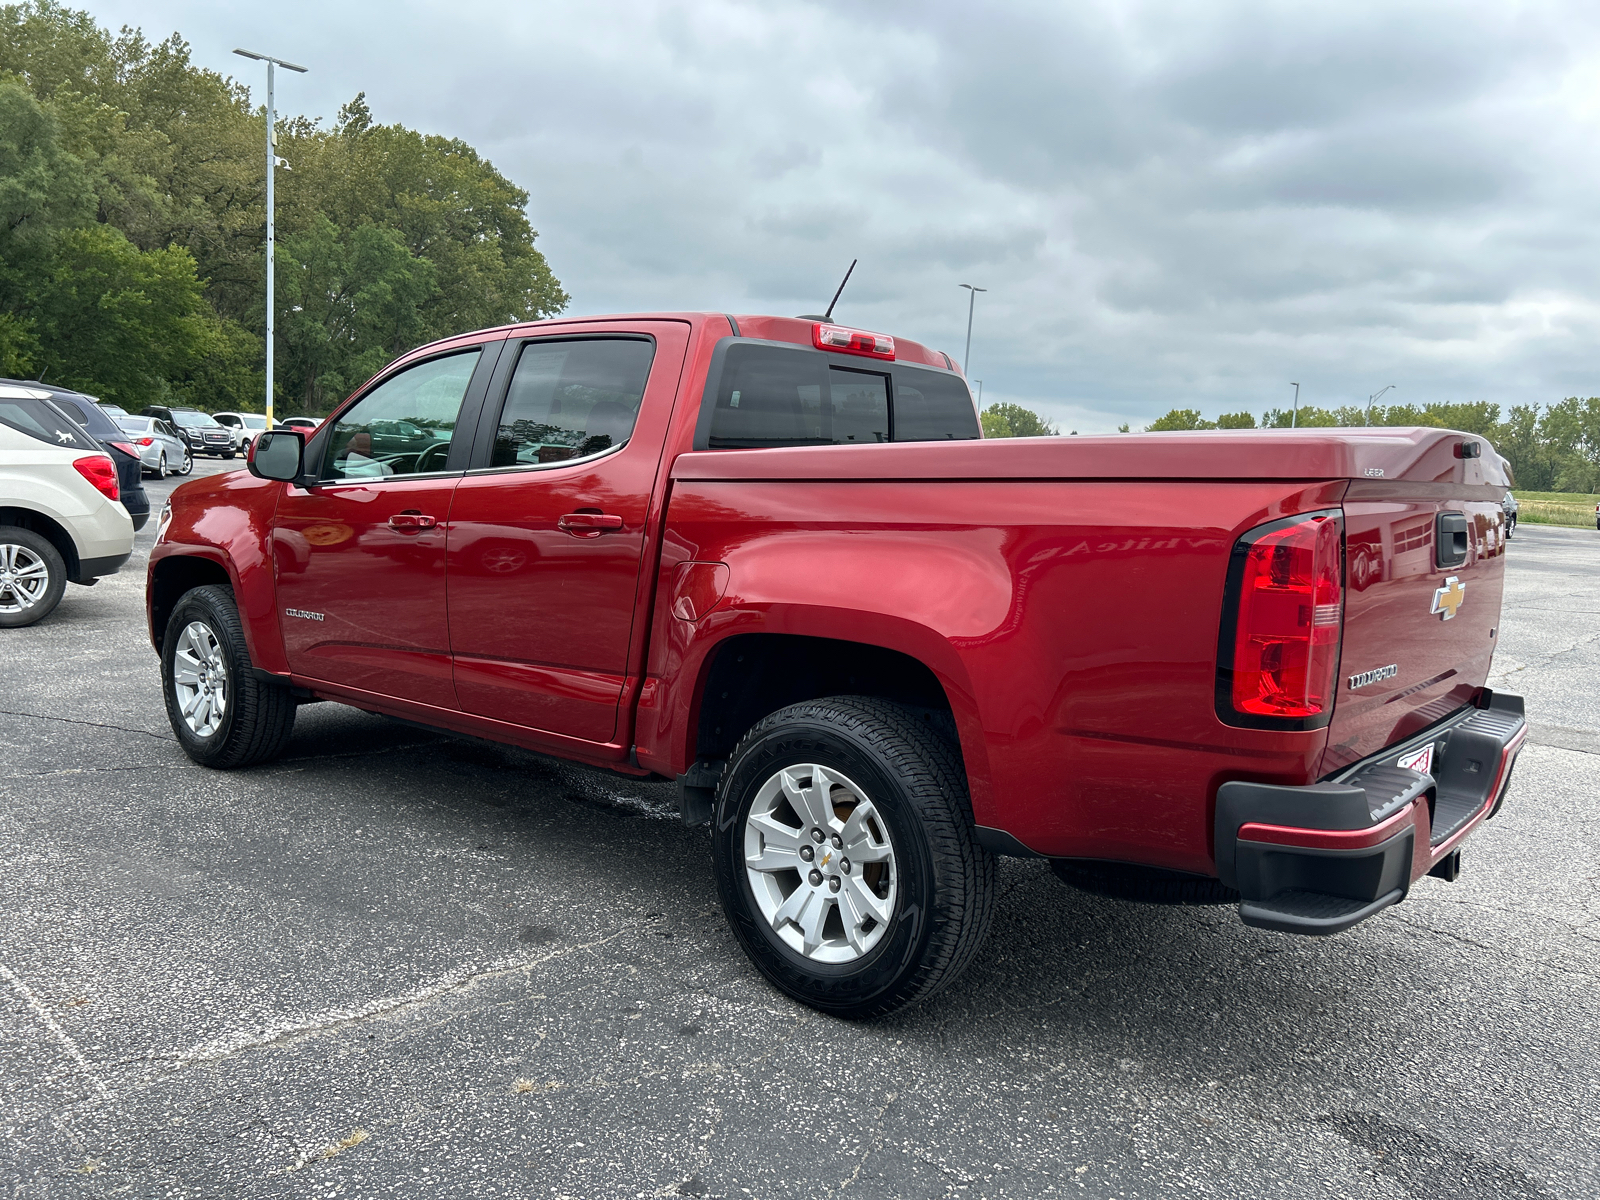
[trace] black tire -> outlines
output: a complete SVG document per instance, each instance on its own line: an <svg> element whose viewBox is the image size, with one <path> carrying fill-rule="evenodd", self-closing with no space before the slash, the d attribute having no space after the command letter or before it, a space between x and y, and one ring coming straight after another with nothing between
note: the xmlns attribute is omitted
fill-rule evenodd
<svg viewBox="0 0 1600 1200"><path fill-rule="evenodd" d="M1513 536L1515 532L1517 521L1515 514L1510 516L1507 525L1506 537L1509 541Z"/></svg>
<svg viewBox="0 0 1600 1200"><path fill-rule="evenodd" d="M158 466L155 473L155 477L159 479L165 479L169 473L169 469L166 455L164 451L159 455Z"/></svg>
<svg viewBox="0 0 1600 1200"><path fill-rule="evenodd" d="M1084 860L1056 859L1051 864L1053 872L1064 882L1090 893L1111 898L1149 903L1181 905L1207 905L1235 903L1241 899L1239 892L1222 884L1218 879L1132 864Z"/></svg>
<svg viewBox="0 0 1600 1200"><path fill-rule="evenodd" d="M835 697L798 704L769 715L749 731L735 749L719 784L713 828L713 862L722 902L735 936L760 971L777 987L804 1004L833 1015L856 1018L877 1017L929 997L957 977L971 961L987 933L996 895L996 857L977 843L964 771L955 749L902 706L875 698ZM745 823L758 792L780 769L809 762L842 772L868 794L894 848L895 905L879 940L851 963L818 963L787 944L760 911L745 866Z"/></svg>
<svg viewBox="0 0 1600 1200"><path fill-rule="evenodd" d="M186 450L183 459L182 464L174 473L181 476L187 476L192 472L194 464L193 454Z"/></svg>
<svg viewBox="0 0 1600 1200"><path fill-rule="evenodd" d="M0 611L0 628L19 628L34 624L52 612L62 597L67 580L65 563L56 547L39 533L16 525L0 524L0 573L19 551L25 552L30 568L37 562L44 564L47 580L42 594L24 608L20 596L0 581L0 608L14 608L18 611Z"/></svg>
<svg viewBox="0 0 1600 1200"><path fill-rule="evenodd" d="M231 588L219 585L207 585L190 590L177 602L167 623L161 656L163 693L170 724L184 752L196 763L225 770L264 762L280 754L291 738L297 705L289 689L261 682L255 677ZM185 631L193 623L203 624L216 640L226 672L227 701L219 724L207 733L192 729L181 711L174 662Z"/></svg>

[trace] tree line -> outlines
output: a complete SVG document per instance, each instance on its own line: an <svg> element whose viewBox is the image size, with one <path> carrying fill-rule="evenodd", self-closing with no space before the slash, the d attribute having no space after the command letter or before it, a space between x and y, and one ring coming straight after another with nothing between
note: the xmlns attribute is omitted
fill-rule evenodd
<svg viewBox="0 0 1600 1200"><path fill-rule="evenodd" d="M260 410L264 397L265 115L246 85L191 63L189 47L177 33L156 44L129 27L113 34L83 12L46 0L0 6L0 376L47 379L136 409L150 403L188 403L204 409ZM539 250L525 208L529 197L464 142L376 122L362 93L345 105L331 125L297 116L278 120L277 153L290 167L277 173L276 406L285 412L324 413L390 359L415 345L459 331L558 314L569 300Z"/></svg>

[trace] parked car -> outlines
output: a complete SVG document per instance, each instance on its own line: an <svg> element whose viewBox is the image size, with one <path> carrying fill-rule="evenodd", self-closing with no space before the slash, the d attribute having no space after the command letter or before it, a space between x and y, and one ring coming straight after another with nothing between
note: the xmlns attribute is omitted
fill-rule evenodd
<svg viewBox="0 0 1600 1200"><path fill-rule="evenodd" d="M879 1015L934 993L972 961L996 902L998 854L1044 858L1072 885L1159 901L1233 903L1245 924L1295 934L1335 934L1403 900L1423 875L1455 879L1462 841L1499 810L1526 728L1521 698L1485 688L1502 607L1504 470L1480 437L1437 428L1246 430L983 441L971 391L945 354L879 333L786 317L681 314L549 321L455 337L392 363L313 433L266 431L252 443L248 471L178 487L148 563L147 605L170 727L193 761L226 769L272 758L287 745L299 700L323 699L642 776L677 778L684 821L704 825L721 902L737 940L770 982L806 1004L839 1015ZM436 449L385 451L373 429L394 420L450 434ZM1381 557L1358 592L1345 574L1350 543Z"/></svg>
<svg viewBox="0 0 1600 1200"><path fill-rule="evenodd" d="M1501 506L1505 521L1505 535L1507 539L1512 537L1516 528L1519 505L1511 491L1507 490L1501 500Z"/></svg>
<svg viewBox="0 0 1600 1200"><path fill-rule="evenodd" d="M120 417L117 423L141 453L143 470L159 478L165 478L169 473L185 476L193 470L193 456L188 444L175 427L160 417Z"/></svg>
<svg viewBox="0 0 1600 1200"><path fill-rule="evenodd" d="M236 451L242 452L258 433L268 429L267 418L263 414L228 412L219 412L211 415L217 422L232 431Z"/></svg>
<svg viewBox="0 0 1600 1200"><path fill-rule="evenodd" d="M132 519L135 530L141 529L148 521L150 509L149 498L144 488L141 450L115 421L88 396L38 384L51 395L49 402L85 429L108 453L118 468L120 500Z"/></svg>
<svg viewBox="0 0 1600 1200"><path fill-rule="evenodd" d="M124 408L110 401L97 399L94 403L114 419L120 417L130 415Z"/></svg>
<svg viewBox="0 0 1600 1200"><path fill-rule="evenodd" d="M0 627L25 627L45 617L58 605L67 582L88 585L117 571L132 553L134 522L120 502L118 471L109 453L51 402L47 389L0 383Z"/></svg>
<svg viewBox="0 0 1600 1200"><path fill-rule="evenodd" d="M319 418L296 416L279 419L276 423L277 428L284 429L298 429L310 432L316 430L322 422Z"/></svg>
<svg viewBox="0 0 1600 1200"><path fill-rule="evenodd" d="M157 417L166 420L177 429L194 455L203 453L230 459L238 453L232 432L214 420L210 415L190 407L149 406L142 410L141 415Z"/></svg>

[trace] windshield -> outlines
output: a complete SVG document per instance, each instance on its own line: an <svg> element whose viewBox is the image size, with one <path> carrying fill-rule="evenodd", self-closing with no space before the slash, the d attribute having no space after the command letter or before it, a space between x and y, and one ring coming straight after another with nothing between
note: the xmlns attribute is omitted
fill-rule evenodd
<svg viewBox="0 0 1600 1200"><path fill-rule="evenodd" d="M171 417L173 423L183 427L192 428L217 426L218 423L207 414L197 412L175 411Z"/></svg>
<svg viewBox="0 0 1600 1200"><path fill-rule="evenodd" d="M267 428L266 418L263 416L257 416L245 414L239 418L243 423L246 428L257 430L263 430Z"/></svg>

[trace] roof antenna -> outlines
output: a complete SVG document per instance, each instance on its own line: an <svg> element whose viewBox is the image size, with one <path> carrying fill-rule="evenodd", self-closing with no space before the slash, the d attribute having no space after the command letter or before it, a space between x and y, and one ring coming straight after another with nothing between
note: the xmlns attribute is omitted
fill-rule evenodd
<svg viewBox="0 0 1600 1200"><path fill-rule="evenodd" d="M807 320L819 320L826 323L832 321L832 312L850 277L859 260L853 259L825 314L819 316L814 314L804 314L798 319Z"/></svg>

